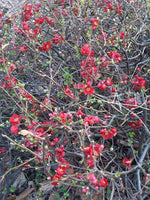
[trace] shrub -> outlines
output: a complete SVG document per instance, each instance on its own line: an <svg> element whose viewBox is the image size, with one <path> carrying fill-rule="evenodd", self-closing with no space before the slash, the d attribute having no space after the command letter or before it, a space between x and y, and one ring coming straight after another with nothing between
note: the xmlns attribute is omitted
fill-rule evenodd
<svg viewBox="0 0 150 200"><path fill-rule="evenodd" d="M41 172L53 186L57 187L57 191L60 192L60 186L65 185L69 191L76 187L85 194L93 196L95 191L107 199L114 199L118 197L125 199L143 199L148 196L147 178L149 171L149 158L148 151L150 146L149 141L150 130L149 115L150 106L149 83L149 54L148 49L150 44L148 36L149 32L148 13L149 5L147 1L96 1L92 0L86 1L65 0L51 1L34 1L26 3L20 8L6 14L0 13L1 35L1 56L0 60L1 78L1 122L3 141L11 141L12 157L16 151L20 157L15 164L15 169L24 166L30 170L31 165L37 171L38 167L42 168ZM2 159L4 159L3 154L10 153L3 145L1 149ZM3 173L2 180L6 179ZM103 189L107 193L102 193Z"/></svg>

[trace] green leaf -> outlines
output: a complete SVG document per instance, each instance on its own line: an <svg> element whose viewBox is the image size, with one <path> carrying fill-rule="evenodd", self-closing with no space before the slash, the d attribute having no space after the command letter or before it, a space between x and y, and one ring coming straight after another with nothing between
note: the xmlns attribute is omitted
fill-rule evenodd
<svg viewBox="0 0 150 200"><path fill-rule="evenodd" d="M115 177L118 177L116 178L120 177L120 173L118 172L115 174Z"/></svg>
<svg viewBox="0 0 150 200"><path fill-rule="evenodd" d="M7 190L6 187L4 190L3 188L2 194L5 194Z"/></svg>
<svg viewBox="0 0 150 200"><path fill-rule="evenodd" d="M11 185L10 189L10 193L11 191L12 193L16 190L15 189L14 185Z"/></svg>

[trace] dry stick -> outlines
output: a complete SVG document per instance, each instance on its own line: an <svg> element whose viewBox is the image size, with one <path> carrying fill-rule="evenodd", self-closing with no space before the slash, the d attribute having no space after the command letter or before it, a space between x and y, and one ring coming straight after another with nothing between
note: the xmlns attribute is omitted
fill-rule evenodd
<svg viewBox="0 0 150 200"><path fill-rule="evenodd" d="M112 180L112 190L110 198L110 200L113 200L115 189L114 182Z"/></svg>
<svg viewBox="0 0 150 200"><path fill-rule="evenodd" d="M15 142L10 138L7 136L3 134L1 135L5 138L6 138L11 141L14 145L19 146L19 147L24 149L31 153L32 154L36 156L30 160L32 160L36 158L37 157L41 159L42 161L42 157L29 149L26 147ZM44 160L43 161L44 168L46 172L49 176L52 176L50 172L49 174L48 168L47 170ZM14 169L16 168L12 168L12 170ZM44 157L44 154L43 155ZM9 171L8 172L9 174Z"/></svg>
<svg viewBox="0 0 150 200"><path fill-rule="evenodd" d="M11 168L7 171L5 171L7 172L0 177L2 177L0 181L0 183L1 183L6 175L13 170L15 170L27 163L28 163L36 158L37 157L34 157L21 164L12 168Z"/></svg>
<svg viewBox="0 0 150 200"><path fill-rule="evenodd" d="M26 147L17 143L11 139L11 138L6 135L2 134L2 137L6 138L10 141L15 145L26 150L35 156L41 159L41 156L32 151Z"/></svg>
<svg viewBox="0 0 150 200"><path fill-rule="evenodd" d="M139 161L136 166L131 169L126 171L113 173L105 171L101 171L102 174L104 175L108 175L112 177L116 177L117 174L121 175L128 174L136 170L137 169L142 167L143 161L146 155L146 154L150 147L150 144L147 144Z"/></svg>
<svg viewBox="0 0 150 200"><path fill-rule="evenodd" d="M144 94L145 93L141 92L142 103L144 104L143 115L143 130L141 134L140 135L139 141L140 140L139 142L140 146L139 144L138 156L140 157L142 153L143 144L144 144L146 138L146 134L148 137L148 132L146 124L147 124L147 105L143 103L146 101L144 95Z"/></svg>
<svg viewBox="0 0 150 200"><path fill-rule="evenodd" d="M141 195L141 190L142 192L141 188L141 184L140 173L140 169L138 169L137 172L137 178L138 192L138 198L139 200L143 200L142 196Z"/></svg>

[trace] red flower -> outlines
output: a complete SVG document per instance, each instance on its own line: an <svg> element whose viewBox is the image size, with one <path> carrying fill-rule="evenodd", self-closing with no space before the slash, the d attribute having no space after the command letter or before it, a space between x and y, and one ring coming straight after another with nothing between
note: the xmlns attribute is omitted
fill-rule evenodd
<svg viewBox="0 0 150 200"><path fill-rule="evenodd" d="M51 183L52 185L57 186L59 181L61 181L61 176L57 174L55 174L52 179L52 181L55 181ZM58 182L55 182L56 181Z"/></svg>
<svg viewBox="0 0 150 200"><path fill-rule="evenodd" d="M25 3L24 10L27 12L31 12L32 8L32 5L26 4Z"/></svg>
<svg viewBox="0 0 150 200"><path fill-rule="evenodd" d="M146 174L145 183L146 184L150 182L150 174Z"/></svg>
<svg viewBox="0 0 150 200"><path fill-rule="evenodd" d="M137 99L131 98L129 100L128 98L125 102L125 106L130 109L132 108L136 108L138 104L138 99L136 98Z"/></svg>
<svg viewBox="0 0 150 200"><path fill-rule="evenodd" d="M94 174L90 174L89 177L89 179L93 185L98 186L99 183L97 179Z"/></svg>
<svg viewBox="0 0 150 200"><path fill-rule="evenodd" d="M95 30L97 28L99 20L97 19L91 18L90 23L91 21L92 27L92 29Z"/></svg>
<svg viewBox="0 0 150 200"><path fill-rule="evenodd" d="M98 116L93 116L89 115L91 116L86 116L84 119L83 125L87 125L86 126L90 125L94 125L94 124L99 122L100 120Z"/></svg>
<svg viewBox="0 0 150 200"><path fill-rule="evenodd" d="M99 82L97 86L99 88L101 89L99 90L103 90L102 91L106 89L106 87L105 80L104 80L100 82Z"/></svg>
<svg viewBox="0 0 150 200"><path fill-rule="evenodd" d="M69 87L69 85L67 85L64 92L65 92L66 96L70 98L73 98L74 100L75 96L72 91Z"/></svg>
<svg viewBox="0 0 150 200"><path fill-rule="evenodd" d="M10 119L10 124L12 125L19 124L22 118L21 114L20 116L16 114L13 114L11 118Z"/></svg>
<svg viewBox="0 0 150 200"><path fill-rule="evenodd" d="M118 135L117 134L117 130L114 126L113 129L112 127L110 131L113 135L114 136Z"/></svg>
<svg viewBox="0 0 150 200"><path fill-rule="evenodd" d="M103 138L106 139L112 138L113 136L111 132L106 130L107 129L102 129L99 131Z"/></svg>
<svg viewBox="0 0 150 200"><path fill-rule="evenodd" d="M72 114L68 112L69 113L65 113L63 112L59 114L60 119L61 117L61 122L64 123L71 123L72 122L72 118L73 118Z"/></svg>
<svg viewBox="0 0 150 200"><path fill-rule="evenodd" d="M27 52L28 48L26 45L22 45L24 46L20 46L19 49L20 51Z"/></svg>
<svg viewBox="0 0 150 200"><path fill-rule="evenodd" d="M15 63L11 63L13 64L9 65L8 73L11 74L15 69L16 71L16 68Z"/></svg>
<svg viewBox="0 0 150 200"><path fill-rule="evenodd" d="M88 159L87 161L87 165L91 168L95 167L94 166L94 160L92 159Z"/></svg>
<svg viewBox="0 0 150 200"><path fill-rule="evenodd" d="M106 32L103 32L102 35L99 35L98 40L103 41L106 39L107 39L108 36Z"/></svg>
<svg viewBox="0 0 150 200"><path fill-rule="evenodd" d="M107 178L101 178L100 181L100 187L107 187L109 183L108 182L106 179Z"/></svg>
<svg viewBox="0 0 150 200"><path fill-rule="evenodd" d="M39 45L39 50L42 51L49 51L51 48L51 42L44 42L40 47Z"/></svg>
<svg viewBox="0 0 150 200"><path fill-rule="evenodd" d="M116 7L116 13L122 15L122 7L118 5Z"/></svg>
<svg viewBox="0 0 150 200"><path fill-rule="evenodd" d="M90 44L84 44L84 45L81 49L81 54L86 55L94 56L93 55L94 53L93 49L92 51L89 45Z"/></svg>
<svg viewBox="0 0 150 200"><path fill-rule="evenodd" d="M63 176L66 172L66 167L62 165L58 165L57 172L58 175Z"/></svg>
<svg viewBox="0 0 150 200"><path fill-rule="evenodd" d="M133 85L133 89L138 91L140 87L141 88L145 88L146 86L146 82L143 77L139 77L138 75L135 75L136 80L132 80L131 83Z"/></svg>
<svg viewBox="0 0 150 200"><path fill-rule="evenodd" d="M150 105L150 100L149 101L148 99L147 104Z"/></svg>
<svg viewBox="0 0 150 200"><path fill-rule="evenodd" d="M116 128L111 128L111 130L109 131L105 129L102 129L99 131L101 135L102 135L104 139L111 139L112 137L117 135L117 131Z"/></svg>
<svg viewBox="0 0 150 200"><path fill-rule="evenodd" d="M32 15L32 13L30 12L25 12L27 13L23 12L24 19L25 21L29 21Z"/></svg>
<svg viewBox="0 0 150 200"><path fill-rule="evenodd" d="M65 156L64 147L60 147L62 148L56 148L55 151L56 156L58 161L63 162L64 162L64 158L63 157Z"/></svg>
<svg viewBox="0 0 150 200"><path fill-rule="evenodd" d="M110 57L108 58L110 58L116 63L117 63L122 60L123 60L123 57L119 56L121 55L115 51L111 51L106 54Z"/></svg>
<svg viewBox="0 0 150 200"><path fill-rule="evenodd" d="M77 117L80 118L83 116L84 116L86 115L82 112L82 108L79 108L78 112L76 114Z"/></svg>
<svg viewBox="0 0 150 200"><path fill-rule="evenodd" d="M6 152L8 150L4 147L3 146L0 150L0 154L2 154Z"/></svg>
<svg viewBox="0 0 150 200"><path fill-rule="evenodd" d="M85 147L84 149L84 153L86 154L87 161L87 165L92 168L93 166L94 168L94 160L93 160L95 156L96 160L100 155L101 151L104 149L104 145L97 144L92 147L91 143L90 145L89 143L89 147Z"/></svg>
<svg viewBox="0 0 150 200"><path fill-rule="evenodd" d="M126 33L122 32L120 34L120 39L124 40L125 34Z"/></svg>
<svg viewBox="0 0 150 200"><path fill-rule="evenodd" d="M142 118L137 121L137 125L140 127L143 127L143 118Z"/></svg>
<svg viewBox="0 0 150 200"><path fill-rule="evenodd" d="M85 87L85 83L77 83L75 86L75 88L79 89L83 91Z"/></svg>
<svg viewBox="0 0 150 200"><path fill-rule="evenodd" d="M113 87L109 89L110 92L115 93L116 92L116 88Z"/></svg>
<svg viewBox="0 0 150 200"><path fill-rule="evenodd" d="M91 86L91 82L88 82L86 87L84 88L84 92L82 92L86 95L88 94L91 95L95 93L94 87L93 89Z"/></svg>
<svg viewBox="0 0 150 200"><path fill-rule="evenodd" d="M100 63L100 67L109 67L107 66L111 63L110 62L109 63L106 57L101 57L100 59L101 65Z"/></svg>
<svg viewBox="0 0 150 200"><path fill-rule="evenodd" d="M124 158L122 162L123 162L124 165L128 166L128 169L131 169L131 163L132 161L130 157L130 159Z"/></svg>
<svg viewBox="0 0 150 200"><path fill-rule="evenodd" d="M17 80L14 77L10 77L10 78L8 76L5 76L5 79L7 83L3 86L7 88L12 88L13 87L13 85L16 85L17 84ZM11 79L11 82L10 82L10 79ZM11 82L13 82L11 83ZM12 84L12 83L14 83Z"/></svg>
<svg viewBox="0 0 150 200"><path fill-rule="evenodd" d="M58 45L56 44L60 44L61 46L63 39L63 37L62 36L58 36L57 34L53 36L56 36L53 38L52 39L53 44Z"/></svg>
<svg viewBox="0 0 150 200"><path fill-rule="evenodd" d="M45 19L40 16L39 18L35 19L35 22L34 22L37 27L39 27L39 24L43 24L44 20Z"/></svg>
<svg viewBox="0 0 150 200"><path fill-rule="evenodd" d="M23 26L24 31L27 31L28 32L30 28L28 24L26 24L28 23L24 21L22 24Z"/></svg>
<svg viewBox="0 0 150 200"><path fill-rule="evenodd" d="M18 125L14 125L12 126L11 127L11 132L15 134L16 136L18 132Z"/></svg>
<svg viewBox="0 0 150 200"><path fill-rule="evenodd" d="M0 18L4 16L2 15L4 14L0 13Z"/></svg>
<svg viewBox="0 0 150 200"><path fill-rule="evenodd" d="M97 159L99 157L101 152L104 148L104 145L103 145L98 144L94 145L94 155Z"/></svg>
<svg viewBox="0 0 150 200"><path fill-rule="evenodd" d="M46 17L44 17L44 20L49 24L52 26L54 26L56 22L55 21L54 19Z"/></svg>
<svg viewBox="0 0 150 200"><path fill-rule="evenodd" d="M112 78L110 78L106 80L106 84L107 86L111 86L115 83L113 81L112 83Z"/></svg>
<svg viewBox="0 0 150 200"><path fill-rule="evenodd" d="M137 127L137 122L135 121L131 121L130 120L129 125L132 129L137 129L138 125Z"/></svg>
<svg viewBox="0 0 150 200"><path fill-rule="evenodd" d="M91 144L89 144L89 147L85 147L84 152L87 156L89 158L93 158L93 149Z"/></svg>

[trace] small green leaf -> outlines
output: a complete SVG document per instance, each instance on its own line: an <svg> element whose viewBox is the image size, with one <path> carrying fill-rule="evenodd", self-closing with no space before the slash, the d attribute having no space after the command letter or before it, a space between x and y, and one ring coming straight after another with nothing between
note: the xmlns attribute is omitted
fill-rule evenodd
<svg viewBox="0 0 150 200"><path fill-rule="evenodd" d="M119 172L115 174L115 177L118 177L116 178L120 177L120 173Z"/></svg>
<svg viewBox="0 0 150 200"><path fill-rule="evenodd" d="M12 193L16 190L15 189L14 185L11 185L10 189L10 193L11 191Z"/></svg>

